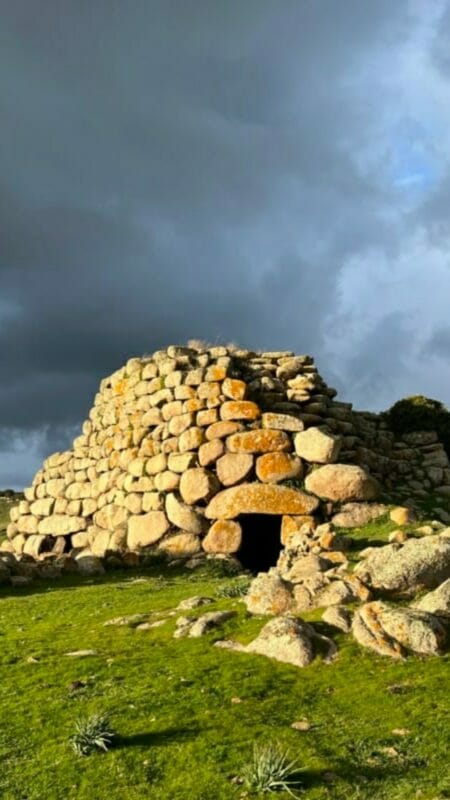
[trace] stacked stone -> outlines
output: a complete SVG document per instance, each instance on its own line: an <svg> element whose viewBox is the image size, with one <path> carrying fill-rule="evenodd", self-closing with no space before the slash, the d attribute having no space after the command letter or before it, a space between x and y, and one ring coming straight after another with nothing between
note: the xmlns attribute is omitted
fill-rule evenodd
<svg viewBox="0 0 450 800"><path fill-rule="evenodd" d="M259 354L222 347L199 349L172 346L149 357L130 359L124 367L102 382L92 409L71 451L50 455L24 494L26 498L13 508L7 534L12 552L38 557L69 552L76 557L133 551L155 546L175 555L189 555L199 552L237 552L241 541L240 525L235 519L240 513L278 513L303 517L313 512L319 505L318 499L299 490L299 485L310 464L336 460L341 440L314 426L330 406L335 392L323 383L311 358L287 352Z"/></svg>
<svg viewBox="0 0 450 800"><path fill-rule="evenodd" d="M5 550L39 559L69 554L75 558L123 554L158 548L172 555L185 557L199 553L238 553L242 535L238 516L249 513L277 514L291 519L289 524L300 527L315 515L322 522L341 502L373 500L379 490L369 472L385 483L408 467L407 481L422 479L436 486L449 482L448 462L437 440L397 442L376 415L354 413L350 404L335 401L335 390L326 386L310 357L289 352L256 353L228 347L193 348L173 346L147 357L130 359L124 367L102 381L91 412L71 450L50 456L24 493L24 499L12 509Z"/></svg>

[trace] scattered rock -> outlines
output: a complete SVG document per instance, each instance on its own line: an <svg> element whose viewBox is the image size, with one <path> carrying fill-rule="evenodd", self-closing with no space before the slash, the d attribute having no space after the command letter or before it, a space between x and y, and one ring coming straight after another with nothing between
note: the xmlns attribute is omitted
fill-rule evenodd
<svg viewBox="0 0 450 800"><path fill-rule="evenodd" d="M440 655L447 634L444 627L435 615L415 609L400 607L394 607L382 602L371 602L361 607L354 615L352 629L355 639L364 646L382 655L388 655L395 658L401 658L409 651L425 655Z"/></svg>
<svg viewBox="0 0 450 800"><path fill-rule="evenodd" d="M220 626L231 618L236 615L236 611L224 611L222 612L209 612L197 618L180 617L176 623L176 630L174 634L174 638L181 638L187 636L194 638L200 637L212 630Z"/></svg>
<svg viewBox="0 0 450 800"><path fill-rule="evenodd" d="M296 721L292 723L290 727L295 730L305 732L309 731L312 727L310 722L306 719Z"/></svg>
<svg viewBox="0 0 450 800"><path fill-rule="evenodd" d="M260 654L276 660L302 667L309 665L314 660L314 650L313 645L314 631L309 624L291 617L276 617L265 625L256 639L246 646L246 652Z"/></svg>
<svg viewBox="0 0 450 800"><path fill-rule="evenodd" d="M278 615L287 613L294 610L294 600L292 592L292 585L277 575L272 573L260 573L252 582L246 595L244 601L248 611L252 614L267 614Z"/></svg>
<svg viewBox="0 0 450 800"><path fill-rule="evenodd" d="M369 522L382 516L387 514L388 508L386 505L377 503L346 503L341 508L339 512L332 517L332 522L335 527L340 527L351 528L364 526Z"/></svg>
<svg viewBox="0 0 450 800"><path fill-rule="evenodd" d="M204 596L193 596L180 602L176 609L183 610L189 610L197 608L215 602L212 598Z"/></svg>
<svg viewBox="0 0 450 800"><path fill-rule="evenodd" d="M81 650L73 651L65 653L66 656L70 657L79 658L83 658L92 656L96 656L98 655L98 651L93 649L84 649L86 650Z"/></svg>
<svg viewBox="0 0 450 800"><path fill-rule="evenodd" d="M425 611L446 619L450 619L450 578L445 581L433 591L428 593L418 600L413 603L412 607Z"/></svg>
<svg viewBox="0 0 450 800"><path fill-rule="evenodd" d="M352 616L348 609L338 605L333 606L329 606L323 614L321 619L329 625L338 629L346 633L351 632Z"/></svg>
<svg viewBox="0 0 450 800"><path fill-rule="evenodd" d="M401 526L406 525L413 523L416 519L416 515L412 509L408 507L398 506L394 508L389 512L390 520Z"/></svg>
<svg viewBox="0 0 450 800"><path fill-rule="evenodd" d="M408 539L403 545L393 544L378 548L371 548L365 559L357 565L355 573L369 587L386 592L407 596L413 595L427 588L434 588L450 577L450 540L442 535L435 535L419 539Z"/></svg>

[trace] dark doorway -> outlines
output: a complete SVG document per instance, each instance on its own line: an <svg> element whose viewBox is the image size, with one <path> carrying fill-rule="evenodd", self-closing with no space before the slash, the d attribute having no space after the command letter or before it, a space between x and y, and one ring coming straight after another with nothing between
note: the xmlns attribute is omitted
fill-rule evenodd
<svg viewBox="0 0 450 800"><path fill-rule="evenodd" d="M254 573L266 571L277 562L282 545L280 536L281 532L281 517L277 515L259 514L248 514L239 516L238 521L242 528L242 545L237 555L243 567Z"/></svg>

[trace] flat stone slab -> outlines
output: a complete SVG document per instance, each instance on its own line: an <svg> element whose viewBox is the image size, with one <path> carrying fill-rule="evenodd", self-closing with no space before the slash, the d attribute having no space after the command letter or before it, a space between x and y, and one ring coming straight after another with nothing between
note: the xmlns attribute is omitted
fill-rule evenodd
<svg viewBox="0 0 450 800"><path fill-rule="evenodd" d="M318 499L303 492L286 486L254 483L245 483L224 490L216 495L210 502L205 511L205 516L209 519L232 519L242 514L263 514L298 515L309 514L317 508L319 503Z"/></svg>

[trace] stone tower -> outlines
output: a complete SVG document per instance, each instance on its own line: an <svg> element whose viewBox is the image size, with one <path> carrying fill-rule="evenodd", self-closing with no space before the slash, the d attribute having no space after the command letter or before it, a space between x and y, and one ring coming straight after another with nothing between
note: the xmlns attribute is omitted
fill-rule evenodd
<svg viewBox="0 0 450 800"><path fill-rule="evenodd" d="M396 482L398 489L411 496L415 484L448 488L450 473L444 450L431 433L423 439L398 442L378 415L354 412L348 403L337 403L335 390L326 386L310 357L289 352L253 352L227 347L169 347L150 356L130 359L124 367L102 381L91 412L71 450L49 456L25 493L25 499L12 509L6 550L39 558L69 554L77 559L92 555L116 557L158 549L178 558L201 554L242 554L264 548L267 537L277 537L278 547L272 558L274 564L281 545L306 521L325 521L347 502L370 501Z"/></svg>

